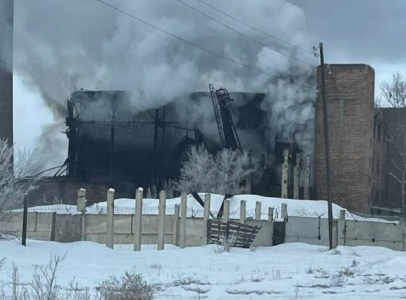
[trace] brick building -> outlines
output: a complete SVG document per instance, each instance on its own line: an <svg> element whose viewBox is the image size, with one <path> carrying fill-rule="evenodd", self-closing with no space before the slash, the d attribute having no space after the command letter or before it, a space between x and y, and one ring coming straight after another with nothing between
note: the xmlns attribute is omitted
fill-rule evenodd
<svg viewBox="0 0 406 300"><path fill-rule="evenodd" d="M374 104L374 71L370 66L353 64L326 65L326 92L328 104L332 181L332 201L354 212L361 212L387 215L400 213L402 205L402 188L400 183L395 177L402 179L402 173L399 169L406 160L406 151L402 152L406 147L406 108L376 108ZM327 199L327 191L324 144L322 93L318 93L316 104L315 165L315 193L316 199ZM318 81L320 87L320 68L318 68Z"/></svg>
<svg viewBox="0 0 406 300"><path fill-rule="evenodd" d="M370 212L372 183L378 180L372 170L374 117L374 70L368 65L343 64L337 65L326 65L326 92L328 107L332 180L332 201L352 211L361 212ZM315 193L316 199L327 199L327 193L323 121L323 110L321 93L318 93L316 103L316 124L314 164L315 180ZM320 66L318 72L318 82L320 82Z"/></svg>
<svg viewBox="0 0 406 300"><path fill-rule="evenodd" d="M376 147L382 147L382 157L378 151L374 155L375 168L373 172L380 175L382 184L380 189L378 185L373 187L374 197L372 203L374 207L383 207L391 209L396 209L400 210L402 206L402 187L400 182L395 177L402 180L402 173L400 170L405 163L406 158L404 149L406 149L406 108L375 108L375 122L374 139Z"/></svg>

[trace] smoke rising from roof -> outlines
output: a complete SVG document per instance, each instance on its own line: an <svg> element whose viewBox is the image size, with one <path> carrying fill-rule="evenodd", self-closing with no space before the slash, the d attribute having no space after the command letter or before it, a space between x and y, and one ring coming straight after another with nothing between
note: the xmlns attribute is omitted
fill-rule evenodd
<svg viewBox="0 0 406 300"><path fill-rule="evenodd" d="M230 91L267 92L267 104L263 109L272 110L270 132L275 129L282 131L285 138L291 138L295 132L303 128L314 114L310 100L315 98L308 78L313 76L314 69L252 42L172 0L144 0L132 1L112 0L106 1L125 11L135 15L167 31L213 51L281 78L277 80L223 60L162 33L113 10L94 0L74 0L66 1L44 0L40 1L20 0L16 4L15 43L15 70L25 83L40 91L45 104L52 110L56 123L61 123L66 115L66 99L73 91L83 88L90 90L124 90L129 92L134 109L141 110L157 107L195 91L206 91L209 83L225 87ZM209 0L210 4L279 38L305 48L311 48L303 31L305 20L302 10L284 0L265 1L261 0L242 1L236 0L221 1ZM194 0L189 4L238 30L298 59L311 61L311 55L293 50L234 21L227 18ZM41 153L47 152L49 135L64 142L57 143L61 146L60 154L65 157L67 139L59 133L61 127L55 126L55 131L45 130L37 145ZM293 88L283 83L282 78L294 79L298 87ZM308 135L300 133L298 142L310 144ZM299 86L305 84L305 89Z"/></svg>

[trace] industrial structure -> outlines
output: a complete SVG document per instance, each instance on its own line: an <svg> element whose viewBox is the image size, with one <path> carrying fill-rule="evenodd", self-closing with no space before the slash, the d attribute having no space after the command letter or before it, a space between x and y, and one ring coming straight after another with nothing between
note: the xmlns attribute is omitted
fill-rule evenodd
<svg viewBox="0 0 406 300"><path fill-rule="evenodd" d="M226 89L210 85L207 92L192 93L184 99L174 99L173 103L147 110L140 110L131 103L129 95L123 91L78 91L73 93L67 103L66 134L69 141L68 157L64 165L51 177L41 178L37 189L31 194L32 204L47 204L59 201L66 203L76 203L77 189L86 187L89 203L105 200L105 192L108 187L115 187L118 197L133 197L137 186L142 186L157 190L167 187L178 176L181 165L187 158L188 148L193 145L204 145L212 154L224 148L249 153L256 171L247 184L246 192L270 196L318 199L325 199L327 195L323 130L322 103L319 93L313 101L315 108L315 135L314 152L308 157L303 157L297 144L279 139L269 140L269 118L261 106L267 95L262 93L229 93ZM406 177L405 169L406 154L398 149L406 149L406 108L376 108L374 102L375 74L371 66L359 64L326 64L326 93L329 106L330 140L332 176L332 201L352 211L385 214L399 214L405 203L405 182L399 179ZM13 51L13 0L2 0L1 20L7 25L0 28L0 39L2 43L0 65L0 138L13 143L13 75L12 71ZM209 117L199 111L199 107L208 103L213 106ZM302 186L315 187L306 191ZM293 189L294 182L300 189ZM320 67L317 78L320 83Z"/></svg>
<svg viewBox="0 0 406 300"><path fill-rule="evenodd" d="M266 94L230 93L224 88L216 89L210 84L210 92L192 93L186 101L175 101L164 106L139 112L133 105L128 94L122 91L78 91L73 93L68 101L67 134L69 141L68 157L65 164L56 172L56 176L66 173L64 178L79 182L104 184L115 188L120 197L131 197L139 185L151 190L151 196L156 196L159 189L170 189L170 183L178 178L182 163L187 160L187 153L191 146L204 146L209 152L214 154L221 149L228 149L249 153L255 171L251 179L243 183L247 193L253 192L264 195L279 195L280 178L275 176L279 161L283 160L282 149L287 146L298 151L297 147L286 142L276 141L275 151L271 152L269 142L266 138L267 118L263 110L259 109ZM260 149L243 148L238 135L238 130L248 130L264 143ZM213 113L209 120L201 121L198 117L191 117L189 111L201 106L206 100L213 104ZM206 135L203 122L217 123L217 134ZM276 158L273 166L269 164L269 157ZM232 115L239 116L236 124ZM234 101L234 96L241 101Z"/></svg>

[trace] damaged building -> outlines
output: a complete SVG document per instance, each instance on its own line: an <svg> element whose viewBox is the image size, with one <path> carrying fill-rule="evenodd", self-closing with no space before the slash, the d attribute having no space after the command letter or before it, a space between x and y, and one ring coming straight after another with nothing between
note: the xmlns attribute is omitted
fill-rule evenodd
<svg viewBox="0 0 406 300"><path fill-rule="evenodd" d="M284 151L288 150L288 197L293 197L293 167L299 165L301 191L298 198L305 198L303 187L307 184L311 190L308 199L326 199L327 192L326 183L322 103L320 94L307 100L316 117L308 119L312 126L297 129L314 137L310 146L305 149L301 147L294 135L288 136L270 124L274 112L272 106L266 105L273 93L249 93L232 91L228 92L219 85L212 89L187 95L161 106L145 109L135 105L127 91L77 91L70 95L67 104L66 133L69 143L68 156L64 165L56 171L54 176L40 178L37 189L30 195L30 204L76 203L78 188L86 188L89 203L104 201L108 187L115 187L118 197L134 197L135 188L142 186L150 189L153 195L158 190L170 186L172 180L176 180L182 164L187 158L187 151L191 145L204 145L212 154L226 147L249 154L256 171L246 186L246 193L280 197L282 192L281 166L284 161ZM354 212L389 214L399 214L402 206L404 183L397 181L404 175L398 168L404 164L405 155L399 149L403 149L405 142L406 108L375 108L374 103L375 75L371 66L360 64L326 64L326 91L328 104L332 175L332 201ZM13 83L12 60L12 47L3 50L3 59L0 63L0 137L13 143ZM0 39L7 45L13 45L13 0L4 0L8 8L2 19L12 26L9 30L0 29ZM320 90L320 75L311 86ZM292 119L286 118L284 125L288 126ZM296 161L297 154L302 154L300 161ZM309 179L306 184L306 173Z"/></svg>
<svg viewBox="0 0 406 300"><path fill-rule="evenodd" d="M35 201L48 203L58 199L68 203L75 203L76 196L67 191L74 185L88 187L88 197L91 202L98 201L108 187L115 187L118 197L133 197L136 187L143 186L154 197L161 188L171 190L171 182L177 179L183 162L187 160L188 149L192 146L203 146L212 154L225 148L248 153L255 170L249 181L245 183L245 192L279 197L281 181L279 166L283 159L283 151L287 146L291 151L291 157L300 152L298 145L277 139L271 142L267 138L269 125L267 115L261 107L266 96L262 93L230 93L224 88L214 89L211 85L211 92L192 93L188 96L161 107L140 111L134 105L125 91L78 91L73 93L67 103L68 113L66 120L67 129L66 134L69 140L68 159L52 178L47 178L42 181L39 189L32 194ZM239 132L245 134L240 142Z"/></svg>
<svg viewBox="0 0 406 300"><path fill-rule="evenodd" d="M210 92L194 93L185 98L162 107L140 112L133 109L126 93L121 91L79 91L72 94L68 102L67 133L69 140L69 155L63 170L67 175L44 179L33 197L39 203L44 202L49 203L55 200L71 203L75 202L77 188L82 187L87 188L90 202L96 202L104 198L107 187L114 186L120 197L132 197L137 186L164 188L171 179L176 179L182 163L187 157L187 149L192 145L203 144L213 153L225 147L216 125L216 116ZM332 174L332 193L334 202L355 212L382 214L399 214L401 206L401 185L391 174L397 171L392 159L401 160L400 156L393 144L387 142L390 135L400 140L402 131L397 130L404 120L405 109L385 108L376 108L374 104L375 74L369 65L333 64L327 66L326 84L329 107L330 139ZM230 125L226 147L239 148L238 134L245 136L241 145L243 151L249 151L256 166L256 172L248 192L261 195L281 197L281 168L284 150L289 148L289 197L293 197L293 172L296 156L301 150L296 144L277 139L273 141L269 139L269 120L261 105L267 95L263 93L230 93L231 105L227 106L234 121L235 133ZM310 169L311 177L310 185L311 189L310 199L326 199L326 186L322 103L319 92L315 104L315 140ZM305 183L306 163L302 156L300 171L300 198L304 197L303 187ZM211 107L210 114L201 112L202 105ZM252 136L251 140L246 138L246 134Z"/></svg>

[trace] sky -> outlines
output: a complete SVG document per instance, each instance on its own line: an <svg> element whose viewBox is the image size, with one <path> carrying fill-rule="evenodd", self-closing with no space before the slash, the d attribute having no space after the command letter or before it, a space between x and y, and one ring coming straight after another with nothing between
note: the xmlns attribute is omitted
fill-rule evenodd
<svg viewBox="0 0 406 300"><path fill-rule="evenodd" d="M281 40L290 29L306 33L286 36L290 42L308 46L324 43L326 63L362 63L371 65L376 71L376 93L379 93L379 85L384 80L390 80L391 74L398 71L406 75L406 59L405 55L406 41L404 30L404 13L406 9L406 0L356 0L293 0L289 1L277 0L268 0L281 8L281 18L273 17L271 23L263 24L264 20L257 17L258 11L249 8L246 1L243 5L234 5L230 10L235 17L240 17L248 23L277 35L279 30ZM115 30L119 33L114 38L121 34L117 27L136 27L136 22L120 20L114 24L115 13L90 0L70 1L55 0L47 7L40 6L50 0L16 0L15 33L25 32L23 37L15 37L17 47L14 59L15 65L19 66L23 65L25 52L29 52L32 47L43 47L45 55L35 62L44 64L39 71L32 69L31 73L49 72L53 75L55 55L48 55L49 45L55 44L56 51L62 52L70 45L87 44L85 51L94 51L96 57L103 54L96 51L102 37L109 36L111 44L102 43L103 48L118 46L125 57L127 44L122 44L110 37ZM40 137L44 127L59 121L56 132L62 136L60 132L63 127L58 106L51 109L45 105L43 90L30 82L20 71L14 74L14 129L15 140L17 148L33 148ZM99 59L82 55L82 49L68 49L80 54L79 65L95 71L91 74L78 73L84 78L77 87L90 88L96 85L91 81L104 80L108 77L104 68L93 65ZM67 78L60 76L61 72L55 72L52 84L58 91L54 93L64 102L69 96L70 89L65 87ZM174 0L167 0L159 12L163 14L184 13ZM212 1L212 4L227 10L228 3ZM206 22L211 21L197 16L187 21ZM75 62L66 60L60 68L70 68ZM72 32L68 32L67 26L58 26L59 21L62 25L72 23ZM317 64L317 58L308 58L312 63ZM129 51L142 51L142 48L129 49ZM18 27L19 22L24 23L24 29ZM80 17L85 13L90 16L86 19ZM126 73L125 65L113 66L122 68ZM48 45L40 42L40 38L47 41ZM234 53L237 58L241 58L241 53ZM86 28L97 28L93 32ZM194 5L198 1L188 1ZM54 9L61 6L60 12ZM283 9L289 11L285 16ZM242 86L236 83L236 89ZM188 36L186 28L183 33ZM230 40L231 44L238 40ZM211 32L205 32L209 37ZM161 40L163 35L157 35ZM175 8L172 12L171 5ZM33 37L38 37L37 42ZM58 85L63 86L60 90Z"/></svg>

